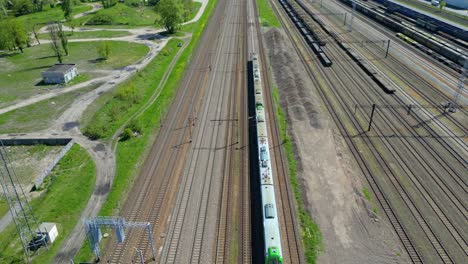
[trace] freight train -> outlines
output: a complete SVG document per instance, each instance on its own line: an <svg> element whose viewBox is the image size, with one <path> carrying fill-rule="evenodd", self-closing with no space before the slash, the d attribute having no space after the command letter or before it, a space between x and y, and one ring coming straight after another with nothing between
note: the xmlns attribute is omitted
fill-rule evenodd
<svg viewBox="0 0 468 264"><path fill-rule="evenodd" d="M406 23L402 23L402 21L395 18L397 17L392 14L397 11L407 15L405 9L401 8L396 10L388 8L389 2L385 2L388 7L384 10L376 9L368 6L364 3L352 0L339 0L351 6L353 2L356 4L356 9L367 16L376 20L397 32L405 35L431 50L436 52L452 61L462 67L468 58L465 52L449 44L422 33ZM441 21L435 21L432 18L431 22L426 22L425 27L430 30L435 31L443 29L442 24L445 24ZM452 31L448 32L450 34L459 37L464 40L461 36L466 36L466 31L461 30L456 33ZM416 18L415 21L419 21L418 26L423 20ZM459 70L460 66L456 68Z"/></svg>
<svg viewBox="0 0 468 264"><path fill-rule="evenodd" d="M272 169L271 165L267 129L267 122L264 107L265 107L263 97L259 58L257 54L253 52L252 58L255 106L258 156L260 184L263 223L264 231L264 238L265 262L268 264L274 264L283 263L279 225L277 210L277 205L275 197L275 186L273 180Z"/></svg>
<svg viewBox="0 0 468 264"><path fill-rule="evenodd" d="M308 27L287 0L278 0L283 7L288 15L294 23L303 36L309 46L318 57L323 66L328 67L332 66L332 62L324 51L321 46L324 46L325 44L321 37L318 36L318 32L316 32Z"/></svg>

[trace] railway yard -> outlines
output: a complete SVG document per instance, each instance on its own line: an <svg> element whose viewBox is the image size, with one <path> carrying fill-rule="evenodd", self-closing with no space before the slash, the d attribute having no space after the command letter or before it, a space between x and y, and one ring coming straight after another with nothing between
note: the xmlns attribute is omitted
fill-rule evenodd
<svg viewBox="0 0 468 264"><path fill-rule="evenodd" d="M468 73L468 19L459 17L453 24L445 18L438 24L436 16L425 18L394 1L378 0L199 0L202 10L195 18L199 20L206 6L214 3L198 41L183 67L174 66L196 33L187 33L177 45L180 49L156 88L163 90L173 68L182 75L168 107L159 106L158 127L154 126L146 149L133 167L134 178L126 181L116 206L110 210L129 223L150 223L151 234L145 229L125 229L125 240L106 229L106 239L100 243L99 263L468 263L467 100L465 89ZM118 173L118 135L139 110L116 131L111 140L89 140L75 127L68 129L66 124L78 124L85 109L102 94L85 92L50 129L31 133L4 135L0 138L20 138L44 137L45 132L69 138L91 151L98 168L94 193L86 209L54 260L57 264L75 258L85 239L84 219L97 216ZM148 64L162 48L144 38L151 51L142 61ZM139 113L147 111L162 93L159 89L151 94ZM280 26L271 26L264 19L265 6ZM129 68L125 78L145 67ZM9 224L0 218L0 227ZM88 239L94 235L86 228ZM112 89L109 81L104 91Z"/></svg>

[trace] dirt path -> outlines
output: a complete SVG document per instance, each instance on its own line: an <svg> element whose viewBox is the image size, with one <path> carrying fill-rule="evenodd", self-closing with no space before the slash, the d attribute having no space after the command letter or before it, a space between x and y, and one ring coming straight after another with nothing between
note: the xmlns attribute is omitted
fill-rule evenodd
<svg viewBox="0 0 468 264"><path fill-rule="evenodd" d="M301 64L298 57L286 36L281 30L274 29L264 34L265 39L272 64L274 79L279 89L280 103L287 116L289 133L292 137L298 163L298 176L306 209L318 225L323 235L324 252L317 259L317 263L399 263L407 262L406 254L386 217L381 217L382 212L373 213L376 201L367 201L363 196L363 177L359 175L359 170L341 135L325 110L314 86L310 78Z"/></svg>

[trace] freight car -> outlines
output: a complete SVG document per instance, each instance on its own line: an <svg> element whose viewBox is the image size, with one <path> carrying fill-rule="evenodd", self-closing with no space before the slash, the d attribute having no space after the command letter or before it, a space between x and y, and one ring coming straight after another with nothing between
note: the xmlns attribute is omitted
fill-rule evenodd
<svg viewBox="0 0 468 264"><path fill-rule="evenodd" d="M277 205L275 197L275 185L273 179L269 148L267 129L267 122L265 113L260 70L260 65L258 56L254 53L252 55L253 75L255 96L255 106L256 120L258 159L259 167L260 186L263 222L264 232L264 246L265 260L267 264L276 264L283 263L281 245L281 241L277 211Z"/></svg>
<svg viewBox="0 0 468 264"><path fill-rule="evenodd" d="M468 58L464 52L439 40L425 34L424 34L407 24L394 19L387 14L383 14L375 11L362 2L351 0L339 0L349 5L351 5L354 1L357 10L378 21L394 31L402 33L412 39L445 57L462 66ZM433 27L433 25L440 25L432 19L432 20L424 22L431 30L440 30L440 27ZM387 6L387 12L395 12L395 5ZM419 23L424 23L420 21ZM433 24L426 24L431 23Z"/></svg>
<svg viewBox="0 0 468 264"><path fill-rule="evenodd" d="M286 12L302 35L309 46L316 55L323 66L328 67L332 66L332 62L320 46L325 46L325 42L322 41L322 37L319 37L313 30L303 23L301 18L292 7L286 0L278 0L283 7Z"/></svg>

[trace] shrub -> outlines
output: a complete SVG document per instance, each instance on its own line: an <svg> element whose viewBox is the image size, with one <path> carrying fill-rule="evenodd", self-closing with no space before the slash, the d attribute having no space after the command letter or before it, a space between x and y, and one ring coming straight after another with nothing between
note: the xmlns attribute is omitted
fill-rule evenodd
<svg viewBox="0 0 468 264"><path fill-rule="evenodd" d="M134 136L133 131L129 128L125 128L122 134L121 133L120 141L125 141L130 139Z"/></svg>
<svg viewBox="0 0 468 264"><path fill-rule="evenodd" d="M141 96L138 90L133 86L127 86L123 88L118 90L114 97L117 99L130 102L131 104L135 104L140 102L141 100Z"/></svg>
<svg viewBox="0 0 468 264"><path fill-rule="evenodd" d="M104 137L104 135L106 130L104 126L98 125L96 124L98 123L94 123L87 126L86 127L83 132L83 136L84 135L90 139L92 140L96 140L100 138Z"/></svg>
<svg viewBox="0 0 468 264"><path fill-rule="evenodd" d="M142 127L141 122L137 119L132 119L126 127L126 128L131 129L134 133L141 134L142 134Z"/></svg>
<svg viewBox="0 0 468 264"><path fill-rule="evenodd" d="M125 0L125 4L128 6L133 7L138 7L142 4L141 0Z"/></svg>
<svg viewBox="0 0 468 264"><path fill-rule="evenodd" d="M113 17L107 14L97 13L88 21L87 20L86 25L111 25L115 22L114 21Z"/></svg>
<svg viewBox="0 0 468 264"><path fill-rule="evenodd" d="M108 41L104 41L99 44L98 43L97 50L99 55L101 59L107 60L109 58L111 51L111 45Z"/></svg>

